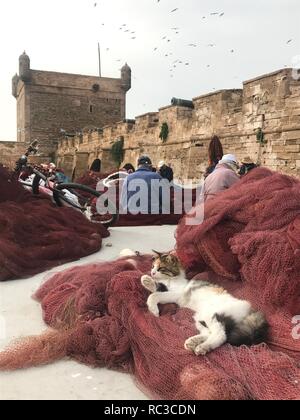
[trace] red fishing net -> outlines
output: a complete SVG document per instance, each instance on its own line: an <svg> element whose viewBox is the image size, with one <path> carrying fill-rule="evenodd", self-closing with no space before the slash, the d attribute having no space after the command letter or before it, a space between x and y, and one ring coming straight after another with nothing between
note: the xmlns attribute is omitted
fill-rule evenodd
<svg viewBox="0 0 300 420"><path fill-rule="evenodd" d="M271 325L271 334L269 344L260 346L235 348L227 344L204 357L197 357L184 349L185 340L196 333L192 313L187 310L175 310L174 305L164 307L160 318L155 318L146 308L147 291L142 288L140 281L141 275L150 271L151 257L137 257L71 269L56 275L45 283L37 293L36 298L42 302L45 322L55 330L40 337L26 340L0 354L0 370L13 369L41 364L67 356L96 367L107 367L134 374L139 384L150 396L165 399L300 399L300 344L292 335L292 314L299 309L299 255L295 254L299 248L299 223L296 216L299 212L299 182L268 171L260 170L246 177L241 183L208 204L207 210L206 233L202 238L202 227L181 225L178 231L178 252L187 268L197 271L197 263L201 260L199 266L214 269L219 273L203 273L197 278L213 281L225 287L235 296L249 299L256 308L264 310ZM232 252L225 240L219 243L224 220L225 235L232 245L235 256L228 265L227 258ZM203 246L198 245L207 238L208 252L202 255ZM212 250L215 237L216 259ZM279 208L278 219L273 199ZM221 277L220 272L224 266L223 273L227 276ZM262 187L266 187L266 196L262 192ZM266 234L267 246L262 240ZM285 198L279 207L280 197ZM272 211L268 218L266 211ZM237 240L244 234L243 240Z"/></svg>
<svg viewBox="0 0 300 420"><path fill-rule="evenodd" d="M102 238L109 235L106 229L98 224L91 224L81 213L70 208L57 209L47 198L35 197L24 189L13 177L10 173L0 167L0 281L26 277L41 272L58 265L84 257L98 251L101 247Z"/></svg>
<svg viewBox="0 0 300 420"><path fill-rule="evenodd" d="M232 280L243 280L246 286L253 287L261 296L265 304L279 308L284 307L294 314L300 314L300 261L299 257L300 249L300 184L299 180L263 169L256 169L250 173L236 185L213 200L205 202L205 222L195 226L188 226L187 221L192 215L183 220L177 229L177 253L190 275L208 270Z"/></svg>

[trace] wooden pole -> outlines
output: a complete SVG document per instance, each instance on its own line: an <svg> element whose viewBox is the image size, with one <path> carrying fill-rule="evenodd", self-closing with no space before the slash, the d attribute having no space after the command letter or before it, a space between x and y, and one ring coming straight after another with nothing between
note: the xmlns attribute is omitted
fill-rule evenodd
<svg viewBox="0 0 300 420"><path fill-rule="evenodd" d="M100 43L98 43L98 50L99 66L99 77L102 77L101 60L101 50Z"/></svg>

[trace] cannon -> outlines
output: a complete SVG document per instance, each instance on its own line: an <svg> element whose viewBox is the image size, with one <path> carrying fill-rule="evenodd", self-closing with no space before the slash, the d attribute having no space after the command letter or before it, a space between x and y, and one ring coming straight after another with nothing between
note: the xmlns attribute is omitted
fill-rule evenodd
<svg viewBox="0 0 300 420"><path fill-rule="evenodd" d="M179 106L188 108L193 109L194 109L194 105L193 101L181 99L176 98L172 98L171 102L172 106Z"/></svg>

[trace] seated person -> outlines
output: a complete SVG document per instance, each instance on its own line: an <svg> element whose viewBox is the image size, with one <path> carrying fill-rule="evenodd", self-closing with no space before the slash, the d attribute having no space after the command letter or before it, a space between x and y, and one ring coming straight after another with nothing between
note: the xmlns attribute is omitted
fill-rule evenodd
<svg viewBox="0 0 300 420"><path fill-rule="evenodd" d="M170 183L171 182L174 180L174 174L173 169L169 166L163 161L160 161L158 167L158 172L161 176L163 179L167 179Z"/></svg>
<svg viewBox="0 0 300 420"><path fill-rule="evenodd" d="M70 181L69 179L65 174L63 169L57 168L55 172L55 177L57 182L60 183L69 183Z"/></svg>
<svg viewBox="0 0 300 420"><path fill-rule="evenodd" d="M131 174L135 172L135 169L133 165L129 163L128 163L124 165L122 169L122 171L126 171L129 174Z"/></svg>
<svg viewBox="0 0 300 420"><path fill-rule="evenodd" d="M237 173L239 166L238 162L235 156L231 154L227 154L229 155L224 155L222 159L215 168L214 172L209 175L206 179L204 183L204 197L206 201L213 198L219 193L229 188L233 185L240 180L240 178Z"/></svg>
<svg viewBox="0 0 300 420"><path fill-rule="evenodd" d="M136 172L129 175L124 182L121 197L121 207L123 212L131 214L160 214L162 207L162 189L159 188L162 178L159 174L152 171L153 170L151 159L147 156L141 156L138 161L138 168Z"/></svg>
<svg viewBox="0 0 300 420"><path fill-rule="evenodd" d="M249 156L247 157L246 157L242 160L242 164L240 168L239 174L240 176L244 176L249 172L254 169L258 167L251 159Z"/></svg>

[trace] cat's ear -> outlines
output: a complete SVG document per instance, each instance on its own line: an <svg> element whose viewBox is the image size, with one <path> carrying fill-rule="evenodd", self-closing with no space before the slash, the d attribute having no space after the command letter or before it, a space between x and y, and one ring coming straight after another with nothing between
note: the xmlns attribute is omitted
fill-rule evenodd
<svg viewBox="0 0 300 420"><path fill-rule="evenodd" d="M164 255L160 252L153 250L152 251L153 253L160 258L162 257L160 256Z"/></svg>
<svg viewBox="0 0 300 420"><path fill-rule="evenodd" d="M168 257L168 261L173 264L177 264L178 262L178 258L173 254L169 254Z"/></svg>

